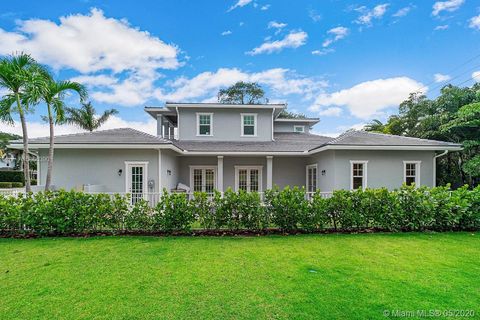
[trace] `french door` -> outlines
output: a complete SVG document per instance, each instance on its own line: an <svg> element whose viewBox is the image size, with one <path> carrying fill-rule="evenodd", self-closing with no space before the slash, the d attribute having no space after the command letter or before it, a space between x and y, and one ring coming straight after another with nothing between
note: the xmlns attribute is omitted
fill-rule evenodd
<svg viewBox="0 0 480 320"><path fill-rule="evenodd" d="M190 185L193 192L200 192L213 193L216 188L216 183L217 179L216 172L216 167L194 166L190 168L190 181L191 179Z"/></svg>
<svg viewBox="0 0 480 320"><path fill-rule="evenodd" d="M134 204L138 201L146 196L147 188L147 176L148 162L126 162L126 192L131 195L131 203Z"/></svg>
<svg viewBox="0 0 480 320"><path fill-rule="evenodd" d="M237 191L242 190L249 192L262 192L262 166L236 166L235 169L236 176L235 174L236 182L235 187Z"/></svg>

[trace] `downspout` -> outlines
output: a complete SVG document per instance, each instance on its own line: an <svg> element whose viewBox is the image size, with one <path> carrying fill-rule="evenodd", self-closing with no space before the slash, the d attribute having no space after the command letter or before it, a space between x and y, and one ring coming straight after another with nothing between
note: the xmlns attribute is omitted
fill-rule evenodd
<svg viewBox="0 0 480 320"><path fill-rule="evenodd" d="M272 121L271 119L272 130L271 135L272 133L272 141L276 141L274 139L274 114L276 109L275 106L272 110Z"/></svg>
<svg viewBox="0 0 480 320"><path fill-rule="evenodd" d="M177 140L180 140L180 118L179 113L178 106L176 107L177 119Z"/></svg>
<svg viewBox="0 0 480 320"><path fill-rule="evenodd" d="M445 150L444 152L435 156L434 155L433 162L433 182L432 186L435 187L436 187L436 159L440 157L445 156L448 152L448 150Z"/></svg>

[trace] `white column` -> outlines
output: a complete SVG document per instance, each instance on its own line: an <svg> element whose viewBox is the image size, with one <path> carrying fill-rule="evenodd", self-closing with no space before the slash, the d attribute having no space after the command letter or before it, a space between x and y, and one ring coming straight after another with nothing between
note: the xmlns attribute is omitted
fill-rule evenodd
<svg viewBox="0 0 480 320"><path fill-rule="evenodd" d="M223 192L224 191L223 184L223 156L217 156L217 189L219 192Z"/></svg>
<svg viewBox="0 0 480 320"><path fill-rule="evenodd" d="M272 185L273 167L273 156L268 156L266 157L267 163L267 189L272 189L273 185Z"/></svg>
<svg viewBox="0 0 480 320"><path fill-rule="evenodd" d="M162 158L161 160L162 156L162 152L160 148L158 151L158 187L158 192L160 195L163 191L162 184ZM127 174L126 172L125 174Z"/></svg>

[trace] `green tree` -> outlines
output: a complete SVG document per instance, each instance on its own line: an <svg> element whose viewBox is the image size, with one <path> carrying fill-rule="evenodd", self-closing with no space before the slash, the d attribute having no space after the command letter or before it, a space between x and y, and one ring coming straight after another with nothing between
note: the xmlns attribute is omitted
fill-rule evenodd
<svg viewBox="0 0 480 320"><path fill-rule="evenodd" d="M115 109L111 109L104 111L98 118L96 115L96 111L89 101L86 103L82 103L82 107L78 109L74 108L66 108L66 122L77 126L83 129L91 132L97 129L103 125L112 115L118 114L118 111Z"/></svg>
<svg viewBox="0 0 480 320"><path fill-rule="evenodd" d="M261 104L263 101L268 103L268 99L264 99L265 92L257 83L253 82L246 82L240 81L225 89L221 89L218 94L218 100L220 103L235 104Z"/></svg>
<svg viewBox="0 0 480 320"><path fill-rule="evenodd" d="M14 113L18 113L22 127L23 145L23 165L25 180L26 191L31 192L31 186L29 164L29 151L26 115L30 110L30 101L36 101L41 94L42 90L43 76L43 70L30 55L23 53L12 55L0 59L0 88L6 89L7 93L0 99L0 121L12 124L14 123L13 117Z"/></svg>
<svg viewBox="0 0 480 320"><path fill-rule="evenodd" d="M55 124L64 122L65 118L65 108L66 108L64 100L67 92L72 91L78 93L82 101L87 98L87 91L82 85L76 82L68 81L55 81L50 75L45 73L44 78L45 83L41 98L45 102L47 109L47 118L49 125L49 147L47 171L46 177L45 188L46 192L50 189L53 168L54 148L54 128Z"/></svg>

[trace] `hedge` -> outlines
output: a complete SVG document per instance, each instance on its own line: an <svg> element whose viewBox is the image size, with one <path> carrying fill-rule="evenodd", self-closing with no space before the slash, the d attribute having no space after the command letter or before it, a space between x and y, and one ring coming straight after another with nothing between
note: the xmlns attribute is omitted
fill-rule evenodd
<svg viewBox="0 0 480 320"><path fill-rule="evenodd" d="M129 196L100 194L89 194L73 191L42 192L14 197L0 194L0 231L4 234L66 235L80 233L91 233L107 231L115 233L126 232L153 232L157 233L188 232L193 229L237 231L241 230L258 231L274 228L286 232L296 231L317 232L326 230L343 231L356 231L374 229L390 231L457 230L480 230L480 186L470 191L467 186L454 190L444 187L433 188L404 186L398 190L371 189L352 191L338 190L328 199L318 192L308 201L304 189L291 188L267 190L263 203L258 193L235 192L229 189L223 195L217 192L211 197L204 193L195 193L191 200L184 194L171 194L164 192L158 204L153 208L143 199L130 206Z"/></svg>
<svg viewBox="0 0 480 320"><path fill-rule="evenodd" d="M6 171L0 170L0 182L19 182L24 183L24 176L23 171L12 171L10 170Z"/></svg>

